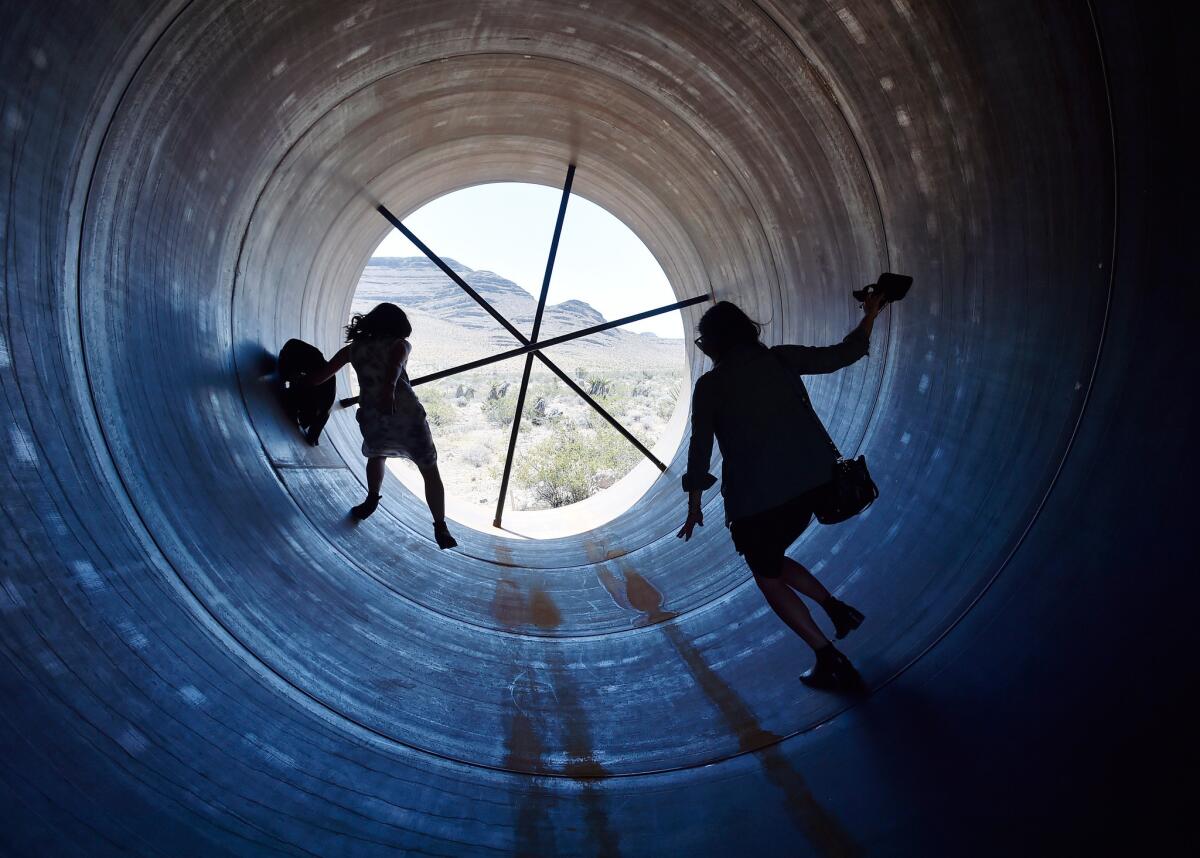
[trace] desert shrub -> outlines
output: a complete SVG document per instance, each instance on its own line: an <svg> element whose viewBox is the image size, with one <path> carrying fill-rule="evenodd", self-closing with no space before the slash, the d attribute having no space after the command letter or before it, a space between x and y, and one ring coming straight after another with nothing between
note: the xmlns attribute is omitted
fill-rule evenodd
<svg viewBox="0 0 1200 858"><path fill-rule="evenodd" d="M461 458L473 467L479 468L491 461L494 457L493 451L486 446L477 444L467 447L461 454Z"/></svg>
<svg viewBox="0 0 1200 858"><path fill-rule="evenodd" d="M513 385L511 381L506 379L500 382L492 382L487 399L491 401L508 396L510 389Z"/></svg>
<svg viewBox="0 0 1200 858"><path fill-rule="evenodd" d="M659 417L664 421L669 420L674 413L679 397L680 390L677 385L672 384L666 390L657 403L656 410Z"/></svg>
<svg viewBox="0 0 1200 858"><path fill-rule="evenodd" d="M613 379L603 376L589 373L580 385L593 397L603 397L609 395L615 383Z"/></svg>
<svg viewBox="0 0 1200 858"><path fill-rule="evenodd" d="M431 426L441 428L451 425L457 420L458 416L452 404L448 402L440 388L418 393L420 400L425 410L427 418Z"/></svg>
<svg viewBox="0 0 1200 858"><path fill-rule="evenodd" d="M556 379L539 379L535 376L531 381L527 396L535 401L539 398L546 400L548 405L560 401L567 397L575 397L574 393Z"/></svg>
<svg viewBox="0 0 1200 858"><path fill-rule="evenodd" d="M515 414L519 387L496 398L487 400L484 404L484 413L489 422L498 426L511 426ZM551 425L561 414L561 409L554 407L543 397L534 397L531 393L527 392L523 415L523 426L526 421L535 426Z"/></svg>
<svg viewBox="0 0 1200 858"><path fill-rule="evenodd" d="M525 412L525 416L533 425L538 426L546 425L550 423L553 415L550 407L544 397L540 397L527 396L527 406Z"/></svg>
<svg viewBox="0 0 1200 858"><path fill-rule="evenodd" d="M507 426L512 423L516 409L516 396L502 396L489 398L484 405L484 413L489 422L498 426Z"/></svg>
<svg viewBox="0 0 1200 858"><path fill-rule="evenodd" d="M607 411L619 420L624 420L629 411L632 400L629 389L626 385L610 382L609 386L605 393L596 398Z"/></svg>
<svg viewBox="0 0 1200 858"><path fill-rule="evenodd" d="M533 494L535 506L560 507L581 501L620 478L631 469L641 454L614 430L606 426L594 432L581 431L569 423L563 423L560 429L528 450L515 465L514 476L517 486Z"/></svg>

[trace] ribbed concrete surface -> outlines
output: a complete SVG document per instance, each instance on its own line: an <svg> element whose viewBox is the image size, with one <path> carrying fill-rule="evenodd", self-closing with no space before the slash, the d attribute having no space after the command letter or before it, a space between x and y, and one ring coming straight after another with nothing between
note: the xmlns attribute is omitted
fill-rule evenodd
<svg viewBox="0 0 1200 858"><path fill-rule="evenodd" d="M9 488L3 498L3 845L15 853L316 854L970 854L1074 830L1094 788L1081 718L1131 737L1176 693L1170 682L1142 695L1136 718L1093 695L1123 667L1108 635L1127 586L1152 595L1169 580L1131 568L1175 569L1196 556L1169 524L1182 510L1136 503L1184 478L1186 468L1137 460L1183 447L1194 406L1173 395L1172 326L1182 324L1170 259L1151 255L1174 198L1158 171L1171 98L1146 84L1169 79L1170 56L1147 59L1159 31L1125 9L1053 3L384 2L194 2L5 4L3 411ZM446 192L485 180L560 183L567 161L578 163L575 190L621 216L654 251L681 297L710 289L767 321L770 341L835 342L855 323L849 290L888 268L914 275L915 289L877 325L870 360L809 386L842 449L866 452L884 495L865 518L808 533L795 552L870 620L846 645L878 693L861 705L808 692L794 680L810 658L766 607L725 537L715 494L700 539L679 542L681 457L631 512L581 537L518 543L459 529L460 551L436 551L423 505L394 483L384 512L353 528L344 512L362 493L357 431L349 411L330 421L331 443L309 450L280 422L266 357L294 335L333 349L361 267L387 226L373 210L379 200L401 215ZM1178 637L1175 626L1132 618L1121 633Z"/></svg>

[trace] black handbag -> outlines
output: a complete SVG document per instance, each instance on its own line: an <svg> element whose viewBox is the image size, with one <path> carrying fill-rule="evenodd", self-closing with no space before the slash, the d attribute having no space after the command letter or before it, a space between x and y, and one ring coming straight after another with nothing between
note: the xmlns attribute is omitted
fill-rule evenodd
<svg viewBox="0 0 1200 858"><path fill-rule="evenodd" d="M879 495L878 489L869 472L865 458L861 455L855 459L847 459L843 457L812 407L806 390L793 370L782 359L776 358L790 378L795 379L794 390L826 439L835 456L830 481L814 492L814 513L819 522L826 525L839 523L859 514L871 504Z"/></svg>
<svg viewBox="0 0 1200 858"><path fill-rule="evenodd" d="M879 496L878 488L871 477L864 456L860 455L857 459L847 459L840 456L833 465L831 480L818 495L814 511L817 519L821 524L835 524L846 520L862 512Z"/></svg>

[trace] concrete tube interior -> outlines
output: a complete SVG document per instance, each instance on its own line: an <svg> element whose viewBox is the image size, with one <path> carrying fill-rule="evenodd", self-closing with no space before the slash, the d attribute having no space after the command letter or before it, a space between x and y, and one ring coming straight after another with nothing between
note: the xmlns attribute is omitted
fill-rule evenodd
<svg viewBox="0 0 1200 858"><path fill-rule="evenodd" d="M927 826L942 808L981 805L1040 766L1007 761L996 709L1013 708L1029 662L1062 626L1079 632L1108 611L1126 541L1112 527L1151 527L1116 502L1137 479L1121 460L1145 431L1112 424L1123 403L1154 391L1103 361L1133 361L1140 328L1112 323L1115 302L1143 321L1159 311L1120 291L1121 185L1152 159L1122 169L1120 110L1148 72L1127 61L1147 36L1117 9L1048 3L541 2L139 2L5 7L5 321L0 352L8 442L1 673L8 696L0 784L11 808L1 842L13 850L210 854L848 854L990 845L1054 823L1035 807ZM868 514L836 528L810 528L794 552L870 619L845 645L877 692L863 702L809 692L794 681L809 656L767 608L723 532L720 495L706 497L707 531L680 542L683 446L657 484L628 512L586 535L518 542L461 529L459 551L437 552L423 502L391 481L382 513L354 528L344 514L363 492L357 431L349 411L334 414L328 445L308 449L280 418L269 356L294 335L333 351L363 264L388 227L374 209L381 200L400 216L451 190L490 180L559 184L567 162L578 164L574 190L623 218L655 254L680 297L710 291L765 321L769 342L836 342L855 322L849 290L890 269L914 275L913 293L880 320L868 360L809 386L841 450L866 453L883 494ZM1074 586L1093 563L1095 603L1057 616L1043 606ZM976 752L995 764L995 780L957 764ZM1115 540L1106 559L1059 552ZM1153 435L1165 451L1183 434L1170 420ZM1104 465L1117 476L1085 492L1088 471ZM1069 722L1065 690L1046 730ZM1062 685L1083 698L1095 674ZM1103 513L1076 521L1085 502Z"/></svg>

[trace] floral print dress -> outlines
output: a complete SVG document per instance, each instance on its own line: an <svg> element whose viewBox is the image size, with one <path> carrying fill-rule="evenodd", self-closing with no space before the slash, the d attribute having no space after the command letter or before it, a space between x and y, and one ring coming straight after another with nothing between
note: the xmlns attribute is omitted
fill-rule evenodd
<svg viewBox="0 0 1200 858"><path fill-rule="evenodd" d="M400 377L395 386L395 410L390 414L379 411L378 404L390 379L389 355L399 340L395 338L361 338L351 345L350 360L358 378L360 398L357 420L363 437L362 454L368 457L401 457L410 459L421 468L435 464L437 455L425 411L410 385L402 363Z"/></svg>

